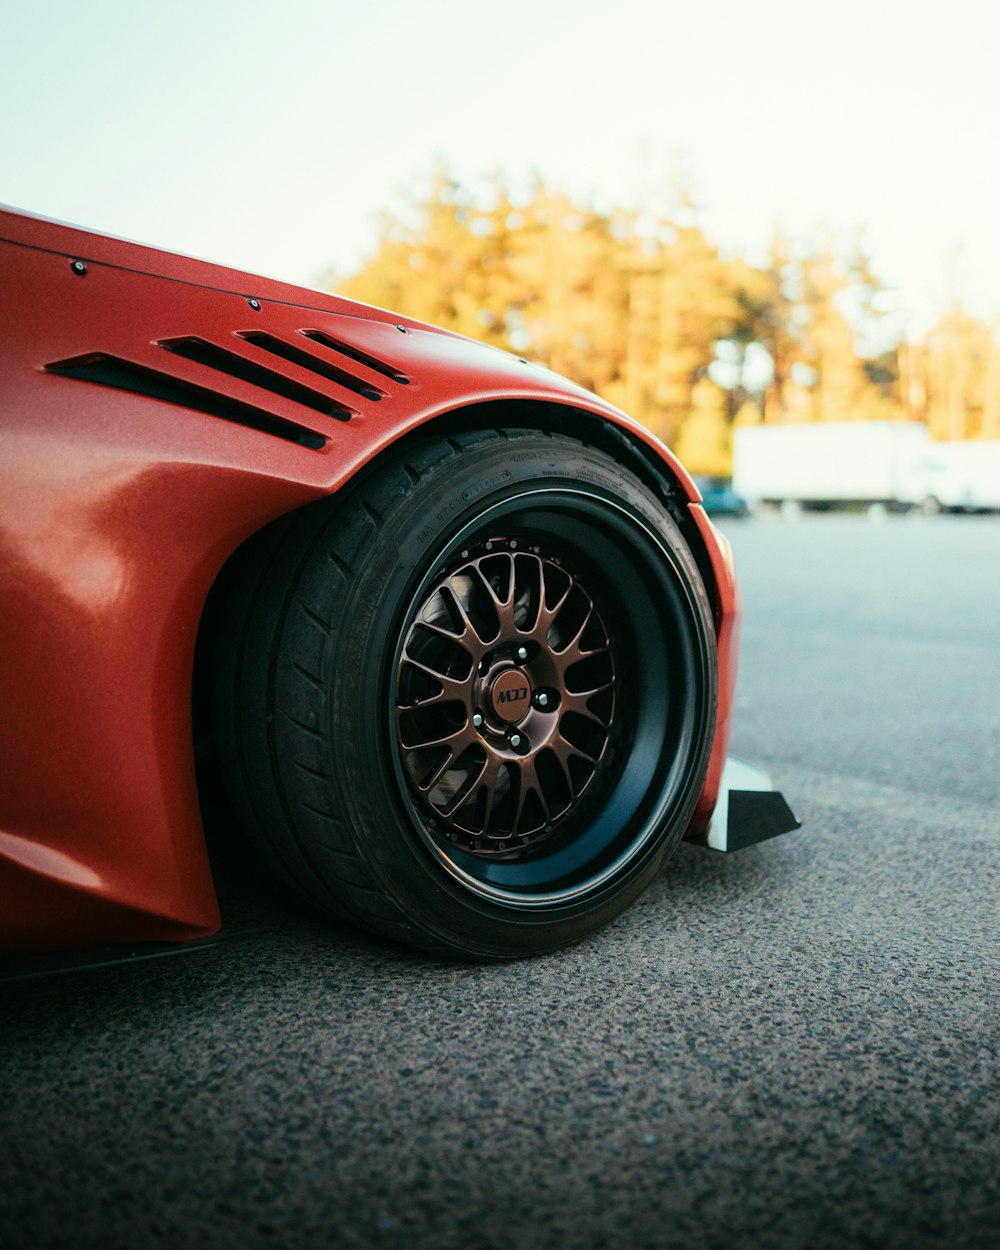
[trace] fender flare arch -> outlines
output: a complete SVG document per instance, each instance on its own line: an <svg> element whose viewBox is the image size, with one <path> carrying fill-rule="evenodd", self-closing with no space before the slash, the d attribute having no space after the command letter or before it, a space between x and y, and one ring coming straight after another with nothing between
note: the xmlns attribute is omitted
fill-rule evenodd
<svg viewBox="0 0 1000 1250"><path fill-rule="evenodd" d="M428 437L445 437L485 429L526 429L571 435L604 451L635 473L664 503L691 548L708 593L717 625L725 610L726 588L721 584L720 571L706 540L705 527L707 519L699 508L692 514L691 504L700 504L701 495L689 475L672 453L652 435L620 413L620 424L607 415L570 404L528 397L488 399L428 413L417 424L375 451L371 458L326 493L329 498L369 474L377 472L388 457L397 455L409 444ZM249 531L230 552L217 572L206 598L198 624L199 637L211 624L214 598L228 568L274 519ZM284 516L298 512L297 506Z"/></svg>
<svg viewBox="0 0 1000 1250"><path fill-rule="evenodd" d="M347 486L379 471L387 458L398 455L408 444L427 438L453 436L481 429L526 429L571 435L610 454L630 470L662 500L689 547L708 595L719 651L719 717L716 729L717 746L728 741L729 719L736 682L739 624L741 609L728 542L720 535L700 506L700 494L681 464L651 435L644 436L640 428L614 422L610 416L573 405L529 398L507 398L482 401L432 413L384 446L339 485L326 493L330 499ZM211 758L208 703L211 678L209 661L221 620L227 582L239 566L244 552L258 542L265 531L295 516L301 509L297 507L246 535L220 567L204 602L198 625L193 669L191 728L200 791L209 772L201 766ZM717 750L692 828L696 832L708 823L720 782L724 751Z"/></svg>

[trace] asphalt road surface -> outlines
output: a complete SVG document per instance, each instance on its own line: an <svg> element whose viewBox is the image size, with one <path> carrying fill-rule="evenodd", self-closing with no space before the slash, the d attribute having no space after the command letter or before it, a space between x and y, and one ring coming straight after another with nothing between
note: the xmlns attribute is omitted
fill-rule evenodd
<svg viewBox="0 0 1000 1250"><path fill-rule="evenodd" d="M500 967L450 965L370 943L267 899L266 882L232 865L222 886L229 940L201 953L9 987L0 992L0 1244L2 1248L297 1246L542 1250L559 1247L996 1247L1000 1241L1000 995L997 880L1000 815L1000 518L813 518L729 524L744 584L746 613L734 750L768 767L805 824L803 830L729 857L684 846L641 902L600 936L555 957Z"/></svg>

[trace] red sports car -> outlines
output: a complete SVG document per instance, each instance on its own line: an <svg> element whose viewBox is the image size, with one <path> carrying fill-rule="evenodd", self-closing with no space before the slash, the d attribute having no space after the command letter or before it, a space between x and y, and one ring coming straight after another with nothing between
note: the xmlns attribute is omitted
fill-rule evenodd
<svg viewBox="0 0 1000 1250"><path fill-rule="evenodd" d="M124 943L176 943L214 933L220 921L200 815L194 744L202 736L242 829L283 882L320 907L425 950L489 959L543 952L576 940L612 918L640 893L682 836L705 837L719 796L735 679L739 608L727 543L706 518L691 478L649 432L588 392L525 360L378 309L7 210L0 213L3 423L0 427L0 670L5 708L0 730L0 951L10 954ZM757 804L745 841L773 832L784 817ZM715 844L736 821L733 796L716 824Z"/></svg>

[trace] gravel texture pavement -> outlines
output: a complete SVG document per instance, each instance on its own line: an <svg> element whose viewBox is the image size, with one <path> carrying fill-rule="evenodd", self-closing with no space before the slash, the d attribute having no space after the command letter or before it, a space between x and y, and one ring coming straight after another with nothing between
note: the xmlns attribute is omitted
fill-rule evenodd
<svg viewBox="0 0 1000 1250"><path fill-rule="evenodd" d="M990 1248L1000 1245L1000 1016L997 879L1000 814L1000 518L805 518L794 524L770 520L729 524L745 593L744 655L733 750L768 767L805 825L801 831L729 857L684 846L633 910L586 944L546 959L498 967L443 964L356 937L273 899L252 869L228 861L221 885L229 939L200 953L0 989L0 1247L367 1247L484 1250L619 1247L909 1247Z"/></svg>

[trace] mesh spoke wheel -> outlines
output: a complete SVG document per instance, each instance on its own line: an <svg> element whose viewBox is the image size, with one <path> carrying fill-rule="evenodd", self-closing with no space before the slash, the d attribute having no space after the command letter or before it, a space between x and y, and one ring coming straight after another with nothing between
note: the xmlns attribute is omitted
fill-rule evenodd
<svg viewBox="0 0 1000 1250"><path fill-rule="evenodd" d="M604 616L582 578L537 546L521 551L516 539L489 539L478 552L462 551L453 568L436 582L407 629L396 685L396 734L411 792L430 823L452 842L478 854L517 858L564 831L602 771L612 736L621 730L615 714L616 674L613 642Z"/></svg>

